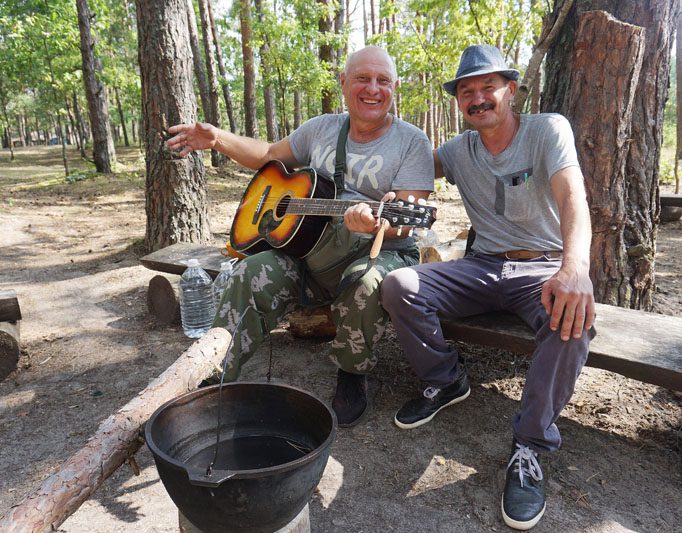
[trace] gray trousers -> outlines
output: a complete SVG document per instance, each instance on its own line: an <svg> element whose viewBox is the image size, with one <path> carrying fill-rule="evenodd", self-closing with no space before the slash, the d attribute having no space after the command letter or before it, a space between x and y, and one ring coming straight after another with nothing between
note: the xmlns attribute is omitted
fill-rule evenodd
<svg viewBox="0 0 682 533"><path fill-rule="evenodd" d="M381 302L390 316L404 351L416 374L430 386L442 388L453 383L462 369L458 366L458 351L445 340L439 319L463 317L490 311L507 310L519 315L536 333L536 346L527 375L519 411L512 420L513 433L517 440L539 452L554 451L560 447L561 439L555 421L572 396L577 379L586 360L594 330L584 333L580 339L561 340L559 331L550 331L549 318L541 303L542 284L560 269L561 260L542 257L533 260L513 261L474 252L461 260L425 264L392 272L382 281Z"/></svg>

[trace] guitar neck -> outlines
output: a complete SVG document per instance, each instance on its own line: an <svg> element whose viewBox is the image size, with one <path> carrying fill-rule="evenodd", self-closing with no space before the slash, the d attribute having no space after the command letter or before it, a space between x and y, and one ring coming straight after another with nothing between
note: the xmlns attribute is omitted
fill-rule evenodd
<svg viewBox="0 0 682 533"><path fill-rule="evenodd" d="M286 209L286 213L292 215L334 216L343 216L347 209L360 203L366 203L372 210L375 216L376 216L382 203L375 201L344 200L330 199L304 198L291 198L288 202Z"/></svg>

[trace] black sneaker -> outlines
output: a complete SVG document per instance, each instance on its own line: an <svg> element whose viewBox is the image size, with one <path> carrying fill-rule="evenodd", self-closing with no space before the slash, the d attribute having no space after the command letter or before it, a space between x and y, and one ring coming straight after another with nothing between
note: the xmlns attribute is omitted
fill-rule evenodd
<svg viewBox="0 0 682 533"><path fill-rule="evenodd" d="M332 402L332 407L337 417L339 427L350 427L355 425L360 422L368 407L367 392L367 379L366 375L352 374L339 369L337 377L337 385L335 395Z"/></svg>
<svg viewBox="0 0 682 533"><path fill-rule="evenodd" d="M448 406L453 405L467 398L470 393L470 388L468 378L466 373L463 369L461 374L453 384L441 389L433 387L427 387L424 391L422 397L410 400L404 404L394 417L395 424L402 429L410 429L418 427L429 422L442 409Z"/></svg>
<svg viewBox="0 0 682 533"><path fill-rule="evenodd" d="M505 486L502 501L502 513L505 524L512 528L519 530L527 530L535 526L544 514L546 506L543 475L538 454L528 447L519 443L514 440L510 459L507 466Z"/></svg>

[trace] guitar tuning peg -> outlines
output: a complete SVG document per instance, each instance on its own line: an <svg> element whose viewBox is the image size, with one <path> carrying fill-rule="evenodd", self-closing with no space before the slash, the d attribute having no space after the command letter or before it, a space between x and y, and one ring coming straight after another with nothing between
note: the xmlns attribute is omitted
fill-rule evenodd
<svg viewBox="0 0 682 533"><path fill-rule="evenodd" d="M396 235L398 236L401 236L402 235L402 231L403 227L402 225L400 227L399 225L397 231Z"/></svg>
<svg viewBox="0 0 682 533"><path fill-rule="evenodd" d="M408 202L413 203L414 203L415 199L416 198L412 195L409 195L407 199Z"/></svg>
<svg viewBox="0 0 682 533"><path fill-rule="evenodd" d="M421 206L423 206L427 204L426 199L422 198L420 198L417 200L417 204Z"/></svg>
<svg viewBox="0 0 682 533"><path fill-rule="evenodd" d="M408 236L412 236L414 232L414 228L410 228L409 233L408 231Z"/></svg>

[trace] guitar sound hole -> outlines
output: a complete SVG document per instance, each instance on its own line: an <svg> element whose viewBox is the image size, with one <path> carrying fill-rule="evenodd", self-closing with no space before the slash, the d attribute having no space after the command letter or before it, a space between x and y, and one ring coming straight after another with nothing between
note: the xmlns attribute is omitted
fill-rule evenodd
<svg viewBox="0 0 682 533"><path fill-rule="evenodd" d="M291 198L290 196L285 196L287 197L283 197L277 205L275 212L275 218L279 219L283 218L287 213L287 212Z"/></svg>

